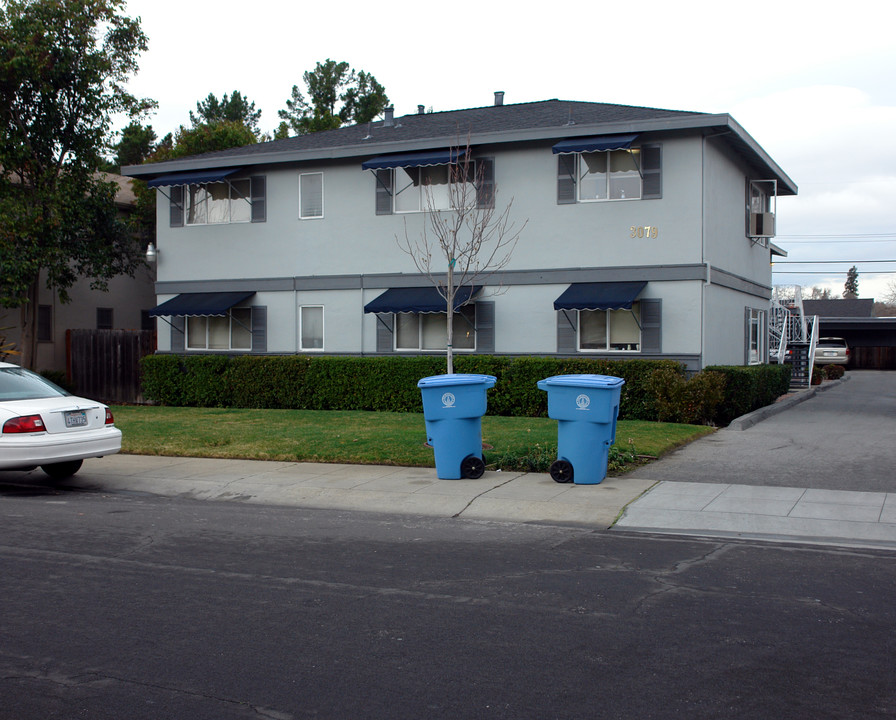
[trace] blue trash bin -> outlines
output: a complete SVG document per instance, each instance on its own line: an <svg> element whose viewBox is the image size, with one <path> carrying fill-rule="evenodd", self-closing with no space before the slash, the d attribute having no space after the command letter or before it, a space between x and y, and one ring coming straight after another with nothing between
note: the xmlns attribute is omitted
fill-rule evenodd
<svg viewBox="0 0 896 720"><path fill-rule="evenodd" d="M481 420L486 411L487 403L486 391L496 384L495 376L474 374L448 374L423 378L417 382L421 390L428 443L434 448L437 476L441 479L480 478L486 466L482 455Z"/></svg>
<svg viewBox="0 0 896 720"><path fill-rule="evenodd" d="M606 477L609 447L615 442L616 428L623 379L617 377L588 374L554 376L537 382L537 387L548 392L548 416L558 420L558 460L551 465L550 473L555 482L574 482L578 484L598 484Z"/></svg>

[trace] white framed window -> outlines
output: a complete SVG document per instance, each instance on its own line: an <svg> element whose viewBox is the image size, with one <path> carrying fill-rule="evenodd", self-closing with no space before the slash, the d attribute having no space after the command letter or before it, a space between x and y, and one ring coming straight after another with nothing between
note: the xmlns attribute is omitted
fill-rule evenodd
<svg viewBox="0 0 896 720"><path fill-rule="evenodd" d="M767 314L765 310L749 308L747 315L748 324L747 333L747 360L749 365L755 365L764 363L766 339L767 335L766 328L766 320Z"/></svg>
<svg viewBox="0 0 896 720"><path fill-rule="evenodd" d="M305 173L300 175L300 219L314 219L323 218L324 214L323 197L323 173L317 172L315 173Z"/></svg>
<svg viewBox="0 0 896 720"><path fill-rule="evenodd" d="M395 213L407 213L449 209L462 198L472 205L477 202L477 194L473 181L476 176L475 162L468 163L466 176L462 164L419 167L394 168L392 181L393 195L393 208ZM466 188L457 187L461 183L467 184Z"/></svg>
<svg viewBox="0 0 896 720"><path fill-rule="evenodd" d="M395 351L445 350L447 346L447 313L396 313L394 325ZM475 305L463 305L453 314L453 349L463 351L472 351L476 349L475 325Z"/></svg>
<svg viewBox="0 0 896 720"><path fill-rule="evenodd" d="M186 189L186 225L221 224L251 222L252 216L251 182L247 179L188 185Z"/></svg>
<svg viewBox="0 0 896 720"><path fill-rule="evenodd" d="M641 199L640 149L635 148L630 150L620 150L577 153L577 173L578 201L589 202L611 200Z"/></svg>
<svg viewBox="0 0 896 720"><path fill-rule="evenodd" d="M579 310L578 333L578 350L583 351L616 352L641 352L640 302L634 302L631 310Z"/></svg>
<svg viewBox="0 0 896 720"><path fill-rule="evenodd" d="M251 330L251 308L232 308L226 316L195 316L187 317L185 342L187 350L251 350L252 335Z"/></svg>
<svg viewBox="0 0 896 720"><path fill-rule="evenodd" d="M324 306L317 306L308 305L300 307L300 350L323 350L324 346Z"/></svg>

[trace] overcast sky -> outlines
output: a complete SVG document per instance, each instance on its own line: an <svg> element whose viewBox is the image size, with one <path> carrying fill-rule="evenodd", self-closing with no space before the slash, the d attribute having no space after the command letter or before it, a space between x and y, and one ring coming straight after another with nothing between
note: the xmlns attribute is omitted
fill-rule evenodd
<svg viewBox="0 0 896 720"><path fill-rule="evenodd" d="M262 110L261 129L272 132L295 83L303 90L302 74L329 57L372 73L385 87L397 116L415 112L419 103L437 111L491 105L496 90L505 91L505 104L554 98L731 114L800 187L798 197L779 199L776 244L788 251L787 264L775 263L775 283L827 286L840 295L850 265L858 265L860 296L881 298L896 276L896 262L896 53L892 2L875 0L854 6L797 0L753 0L749 3L653 0L627 4L575 0L534 4L464 0L437 3L403 0L284 3L280 0L221 0L212 4L181 0L128 0L127 14L140 17L150 45L130 90L160 103L150 122L160 137L188 122L198 100L239 90ZM838 260L838 264L798 265L794 261ZM783 273L812 270L814 274Z"/></svg>

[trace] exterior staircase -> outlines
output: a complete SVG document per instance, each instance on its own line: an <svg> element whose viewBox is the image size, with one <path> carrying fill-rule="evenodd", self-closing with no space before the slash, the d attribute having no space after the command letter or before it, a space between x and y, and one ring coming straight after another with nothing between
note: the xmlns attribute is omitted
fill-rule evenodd
<svg viewBox="0 0 896 720"><path fill-rule="evenodd" d="M791 389L806 389L810 387L818 335L818 317L804 315L800 286L774 286L769 315L769 353L771 362L791 362Z"/></svg>

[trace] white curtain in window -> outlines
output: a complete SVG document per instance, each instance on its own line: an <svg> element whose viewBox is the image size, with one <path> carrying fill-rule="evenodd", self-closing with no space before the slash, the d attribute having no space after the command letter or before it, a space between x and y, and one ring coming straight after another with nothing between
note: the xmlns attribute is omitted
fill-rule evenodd
<svg viewBox="0 0 896 720"><path fill-rule="evenodd" d="M234 180L230 184L231 189L230 196L230 222L251 222L251 181L248 179Z"/></svg>
<svg viewBox="0 0 896 720"><path fill-rule="evenodd" d="M395 328L394 326L396 349L418 349L420 341L419 334L419 315L408 313L397 313L395 316Z"/></svg>
<svg viewBox="0 0 896 720"><path fill-rule="evenodd" d="M187 191L187 224L205 224L208 218L207 209L207 194L205 186L197 185L189 185Z"/></svg>
<svg viewBox="0 0 896 720"><path fill-rule="evenodd" d="M187 349L205 349L207 346L207 338L206 334L207 328L207 317L187 317Z"/></svg>
<svg viewBox="0 0 896 720"><path fill-rule="evenodd" d="M251 349L251 308L236 308L231 311L232 320L231 325L231 348L236 349L248 350Z"/></svg>
<svg viewBox="0 0 896 720"><path fill-rule="evenodd" d="M311 349L323 349L323 307L307 306L301 308L301 348L306 350Z"/></svg>
<svg viewBox="0 0 896 720"><path fill-rule="evenodd" d="M585 350L607 350L607 311L599 310L581 310L579 314L579 348Z"/></svg>
<svg viewBox="0 0 896 720"><path fill-rule="evenodd" d="M223 182L205 184L207 194L208 216L207 222L211 224L214 223L225 223L230 222L230 189L228 183Z"/></svg>
<svg viewBox="0 0 896 720"><path fill-rule="evenodd" d="M615 310L610 313L610 348L614 350L635 351L640 350L640 331L634 313L630 310Z"/></svg>
<svg viewBox="0 0 896 720"><path fill-rule="evenodd" d="M230 349L230 317L208 317L208 349Z"/></svg>

